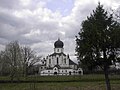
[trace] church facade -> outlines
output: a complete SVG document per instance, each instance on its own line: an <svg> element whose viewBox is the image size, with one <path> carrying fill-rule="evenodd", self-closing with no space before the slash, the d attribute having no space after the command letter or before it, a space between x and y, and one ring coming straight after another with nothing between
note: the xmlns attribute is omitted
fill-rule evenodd
<svg viewBox="0 0 120 90"><path fill-rule="evenodd" d="M54 44L54 53L53 53L49 55L45 58L44 59L42 62L42 65L39 70L40 75L44 76L47 75L83 75L83 70L80 68L78 68L78 64L77 64L70 59L69 55L64 54L64 47L63 49L64 44L59 38Z"/></svg>

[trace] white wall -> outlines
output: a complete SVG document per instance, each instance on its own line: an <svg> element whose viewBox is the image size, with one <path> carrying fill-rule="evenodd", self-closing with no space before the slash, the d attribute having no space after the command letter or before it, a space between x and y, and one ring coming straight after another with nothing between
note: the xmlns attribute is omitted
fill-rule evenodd
<svg viewBox="0 0 120 90"><path fill-rule="evenodd" d="M54 48L54 53L60 53L64 52L64 48Z"/></svg>
<svg viewBox="0 0 120 90"><path fill-rule="evenodd" d="M57 75L71 75L69 74L73 75L83 75L83 71L80 67L78 70L70 69L58 69L56 66L55 68L54 68L50 70L51 69L41 71L40 75L45 76L50 75L54 75L54 72L57 72ZM79 74L79 70L81 73ZM56 71L55 69L56 68ZM71 73L70 74L70 72L71 72Z"/></svg>

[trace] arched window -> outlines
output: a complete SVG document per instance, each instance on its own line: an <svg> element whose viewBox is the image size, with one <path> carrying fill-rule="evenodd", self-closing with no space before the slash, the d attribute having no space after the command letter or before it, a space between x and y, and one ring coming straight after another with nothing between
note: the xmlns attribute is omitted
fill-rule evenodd
<svg viewBox="0 0 120 90"><path fill-rule="evenodd" d="M59 49L57 49L57 52L59 52Z"/></svg>
<svg viewBox="0 0 120 90"><path fill-rule="evenodd" d="M49 64L51 64L51 59L49 59Z"/></svg>
<svg viewBox="0 0 120 90"><path fill-rule="evenodd" d="M67 72L67 70L64 71Z"/></svg>
<svg viewBox="0 0 120 90"><path fill-rule="evenodd" d="M66 58L64 58L64 62L66 65Z"/></svg>
<svg viewBox="0 0 120 90"><path fill-rule="evenodd" d="M59 63L58 58L57 56L57 65Z"/></svg>

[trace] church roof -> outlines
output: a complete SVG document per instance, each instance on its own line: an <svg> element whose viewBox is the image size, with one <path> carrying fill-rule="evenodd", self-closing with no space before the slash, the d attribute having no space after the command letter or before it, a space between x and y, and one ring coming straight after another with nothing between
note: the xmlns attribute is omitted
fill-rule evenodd
<svg viewBox="0 0 120 90"><path fill-rule="evenodd" d="M57 48L63 48L64 44L59 38L54 44L54 47Z"/></svg>
<svg viewBox="0 0 120 90"><path fill-rule="evenodd" d="M69 65L78 65L70 59L69 60Z"/></svg>
<svg viewBox="0 0 120 90"><path fill-rule="evenodd" d="M54 67L56 67L59 69L73 69L69 67L61 67L58 65L54 65L56 66L52 67L47 68L47 70L50 70L54 68Z"/></svg>
<svg viewBox="0 0 120 90"><path fill-rule="evenodd" d="M50 67L45 69L50 70L54 68L52 67Z"/></svg>
<svg viewBox="0 0 120 90"><path fill-rule="evenodd" d="M48 56L55 56L57 55L62 56L60 55L66 56L64 53L54 53Z"/></svg>
<svg viewBox="0 0 120 90"><path fill-rule="evenodd" d="M61 69L71 69L73 68L67 67L61 67Z"/></svg>
<svg viewBox="0 0 120 90"><path fill-rule="evenodd" d="M58 65L53 66L56 67L59 69L62 68Z"/></svg>

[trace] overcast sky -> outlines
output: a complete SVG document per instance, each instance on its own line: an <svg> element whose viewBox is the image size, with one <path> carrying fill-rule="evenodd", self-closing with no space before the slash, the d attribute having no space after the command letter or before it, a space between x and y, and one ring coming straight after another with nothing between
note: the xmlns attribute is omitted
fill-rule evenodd
<svg viewBox="0 0 120 90"><path fill-rule="evenodd" d="M4 0L0 0L0 50L4 50L4 46L10 42L10 41L17 40L19 41L21 45L23 45L30 46L34 51L40 55L44 55L45 56L52 53L53 51L54 46L53 45L56 40L57 40L59 36L60 38L64 43L64 50L66 54L70 54L72 58L73 57L75 53L75 37L78 33L80 29L81 22L86 19L86 15L87 17L95 8L98 4L98 1L100 1L102 5L103 4L106 9L116 9L118 8L120 4L120 0Z"/></svg>

